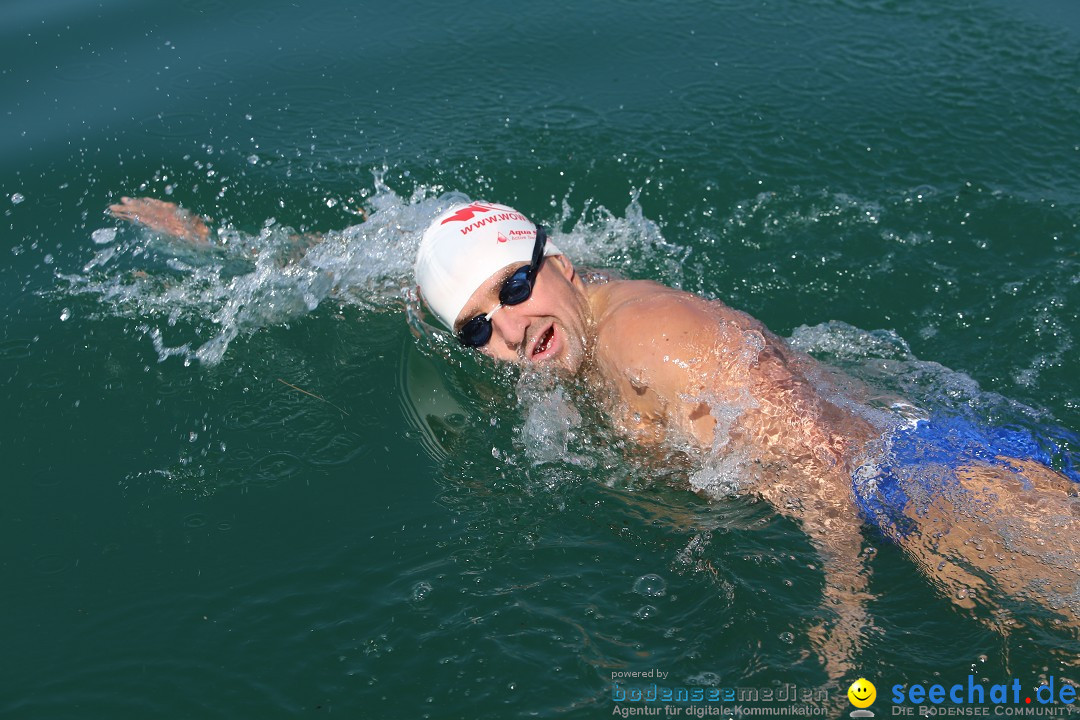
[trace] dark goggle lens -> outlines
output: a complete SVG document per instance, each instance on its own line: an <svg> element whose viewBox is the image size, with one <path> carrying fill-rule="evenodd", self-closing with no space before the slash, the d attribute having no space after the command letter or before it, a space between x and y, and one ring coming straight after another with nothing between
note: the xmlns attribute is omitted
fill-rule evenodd
<svg viewBox="0 0 1080 720"><path fill-rule="evenodd" d="M504 282L499 294L500 303L504 305L516 305L524 302L530 297L533 288L532 267L527 265L518 269Z"/></svg>
<svg viewBox="0 0 1080 720"><path fill-rule="evenodd" d="M500 290L499 295L500 304L510 306L520 304L528 300L532 293L534 270L530 264L518 269L505 281ZM490 339L493 331L490 319L483 315L478 315L464 324L458 334L459 341L462 345L475 348L484 346Z"/></svg>
<svg viewBox="0 0 1080 720"><path fill-rule="evenodd" d="M459 342L463 345L469 347L481 347L489 341L492 335L492 325L489 319L482 315L473 318L464 324L457 335Z"/></svg>

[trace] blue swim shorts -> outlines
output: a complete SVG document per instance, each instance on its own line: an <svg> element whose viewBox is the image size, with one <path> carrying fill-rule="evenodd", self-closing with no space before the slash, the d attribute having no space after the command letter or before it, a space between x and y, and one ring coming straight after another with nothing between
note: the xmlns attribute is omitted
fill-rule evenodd
<svg viewBox="0 0 1080 720"><path fill-rule="evenodd" d="M1066 440L1074 447L1080 447L1079 439L1064 431L1058 431L1056 439L1016 427L988 427L960 417L933 417L896 430L884 439L879 454L862 465L852 474L855 499L865 516L887 535L904 536L913 529L912 516L919 516L939 494L947 492L964 493L955 475L956 469L978 462L1013 469L1007 459L1030 460L1054 468L1079 484L1080 475L1074 468L1072 456L1062 445Z"/></svg>

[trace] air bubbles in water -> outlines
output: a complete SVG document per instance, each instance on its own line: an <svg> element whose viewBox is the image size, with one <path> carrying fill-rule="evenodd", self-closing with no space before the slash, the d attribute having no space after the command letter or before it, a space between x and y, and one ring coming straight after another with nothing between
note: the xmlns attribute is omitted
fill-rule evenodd
<svg viewBox="0 0 1080 720"><path fill-rule="evenodd" d="M11 202L16 205L21 203L26 199L23 195L19 193L13 193L10 198Z"/></svg>
<svg viewBox="0 0 1080 720"><path fill-rule="evenodd" d="M637 610L634 614L635 617L642 620L648 619L658 614L658 611L656 607L649 605L644 605Z"/></svg>
<svg viewBox="0 0 1080 720"><path fill-rule="evenodd" d="M687 684L697 686L718 687L721 682L721 676L714 672L708 670L703 672L689 676L686 680Z"/></svg>
<svg viewBox="0 0 1080 720"><path fill-rule="evenodd" d="M432 585L425 581L419 581L412 587L411 594L412 601L418 603L424 601L430 593L432 589Z"/></svg>
<svg viewBox="0 0 1080 720"><path fill-rule="evenodd" d="M666 581L659 575L650 573L640 577L633 583L633 591L638 594L648 597L660 597L666 595Z"/></svg>

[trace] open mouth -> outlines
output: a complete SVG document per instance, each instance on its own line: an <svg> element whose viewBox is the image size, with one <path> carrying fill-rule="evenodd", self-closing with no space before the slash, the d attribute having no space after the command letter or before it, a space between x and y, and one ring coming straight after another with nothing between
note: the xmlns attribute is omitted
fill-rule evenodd
<svg viewBox="0 0 1080 720"><path fill-rule="evenodd" d="M532 357L536 357L543 354L547 350L554 335L554 325L552 325L544 332L534 346L532 352Z"/></svg>

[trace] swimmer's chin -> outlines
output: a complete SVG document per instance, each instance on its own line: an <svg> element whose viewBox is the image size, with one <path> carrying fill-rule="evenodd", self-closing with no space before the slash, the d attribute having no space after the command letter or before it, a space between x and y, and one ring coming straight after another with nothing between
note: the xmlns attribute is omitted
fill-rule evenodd
<svg viewBox="0 0 1080 720"><path fill-rule="evenodd" d="M584 354L575 343L567 342L567 335L559 323L551 322L539 330L531 341L526 346L526 351L520 361L521 365L539 370L549 370L574 376L580 371Z"/></svg>

